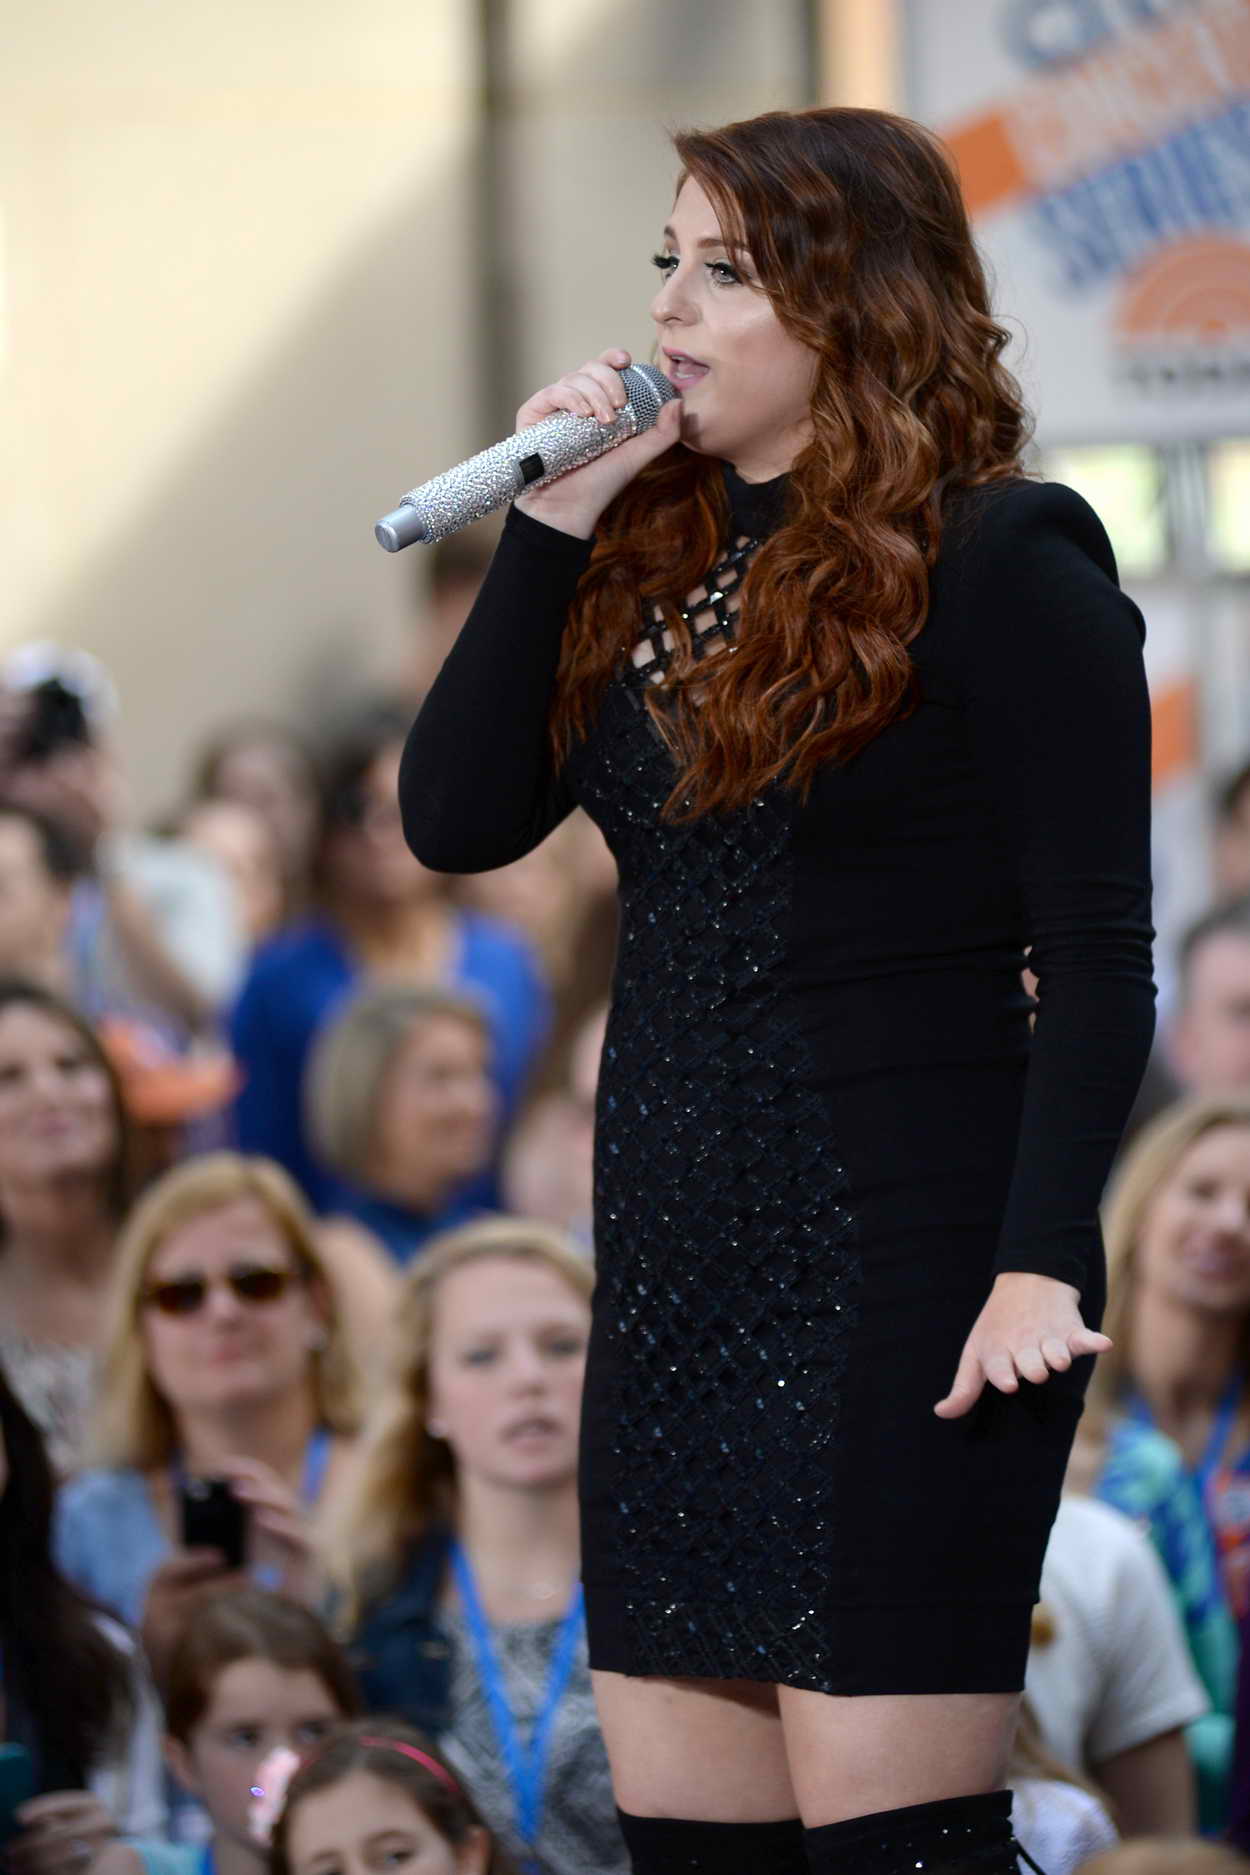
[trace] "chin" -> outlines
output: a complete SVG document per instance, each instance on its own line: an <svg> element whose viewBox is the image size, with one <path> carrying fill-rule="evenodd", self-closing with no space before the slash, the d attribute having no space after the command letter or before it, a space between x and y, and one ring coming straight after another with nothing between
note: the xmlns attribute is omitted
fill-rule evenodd
<svg viewBox="0 0 1250 1875"><path fill-rule="evenodd" d="M544 1460L526 1464L517 1464L512 1467L507 1482L518 1488L540 1490L558 1488L572 1481L576 1474L576 1459L566 1456L559 1460Z"/></svg>

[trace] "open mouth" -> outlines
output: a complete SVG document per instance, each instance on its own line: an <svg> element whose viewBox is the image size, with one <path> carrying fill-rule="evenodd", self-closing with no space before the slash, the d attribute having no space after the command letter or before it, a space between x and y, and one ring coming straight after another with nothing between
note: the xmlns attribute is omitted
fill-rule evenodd
<svg viewBox="0 0 1250 1875"><path fill-rule="evenodd" d="M516 1423L508 1429L504 1436L508 1442L520 1442L533 1439L548 1439L558 1436L560 1428L555 1420L539 1416L535 1416Z"/></svg>
<svg viewBox="0 0 1250 1875"><path fill-rule="evenodd" d="M710 367L684 353L666 348L662 348L667 364L667 374L673 384L683 386L693 384L704 378L709 373Z"/></svg>

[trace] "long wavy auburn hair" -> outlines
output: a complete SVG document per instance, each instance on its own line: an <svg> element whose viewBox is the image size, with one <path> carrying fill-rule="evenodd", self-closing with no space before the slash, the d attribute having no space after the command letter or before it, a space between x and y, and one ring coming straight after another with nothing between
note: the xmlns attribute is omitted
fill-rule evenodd
<svg viewBox="0 0 1250 1875"><path fill-rule="evenodd" d="M924 624L947 493L1019 477L1029 427L1016 382L1000 361L1009 333L991 317L987 286L952 166L934 135L906 119L870 109L831 108L764 115L716 130L678 133L679 183L694 177L713 203L726 241L750 253L762 289L784 329L816 355L810 440L792 467L785 524L762 546L742 585L737 657L696 662L679 610L720 555L730 520L719 462L676 445L642 472L603 514L566 631L550 734L558 762L586 735L609 677L640 634L639 602L659 604L675 644L663 683L648 686L646 703L681 772L664 811L671 820L742 807L777 779L806 795L819 768L847 761L917 700L908 645Z"/></svg>

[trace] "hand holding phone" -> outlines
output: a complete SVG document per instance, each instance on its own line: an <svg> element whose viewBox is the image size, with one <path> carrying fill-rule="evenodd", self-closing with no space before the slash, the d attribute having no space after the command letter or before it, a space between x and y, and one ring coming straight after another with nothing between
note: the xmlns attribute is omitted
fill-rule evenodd
<svg viewBox="0 0 1250 1875"><path fill-rule="evenodd" d="M246 1559L249 1518L247 1508L225 1478L184 1478L178 1487L183 1547L190 1550L216 1550L227 1569L236 1570L243 1567Z"/></svg>

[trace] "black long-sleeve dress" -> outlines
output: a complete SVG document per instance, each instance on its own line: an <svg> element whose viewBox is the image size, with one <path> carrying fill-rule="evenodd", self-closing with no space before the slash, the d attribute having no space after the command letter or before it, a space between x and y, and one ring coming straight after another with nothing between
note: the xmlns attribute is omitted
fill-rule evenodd
<svg viewBox="0 0 1250 1875"><path fill-rule="evenodd" d="M590 546L513 510L480 598L412 728L400 781L406 833L422 862L448 872L488 870L527 852L579 801L601 826L620 866L622 930L598 1095L595 1214L598 1273L581 1446L584 1574L593 1665L630 1674L755 1679L840 1694L1012 1690L1020 1687L1040 1567L1090 1362L1008 1397L990 1390L963 1420L934 1417L997 1271L1036 1271L1079 1286L1086 1323L1097 1325L1104 1301L1099 1196L1147 1057L1153 1025L1149 858L1149 716L1139 611L1119 590L1106 533L1084 500L1062 486L1019 481L952 500L924 627L910 647L922 700L849 763L822 771L806 803L775 785L742 810L677 825L659 818L674 768L642 700L666 657L658 632L620 669L587 740L556 773L546 740L562 627ZM726 468L735 541L762 538L783 514L786 481L750 486ZM729 653L733 551L694 625L709 655ZM1020 976L1026 945L1039 986L1035 1027Z"/></svg>

